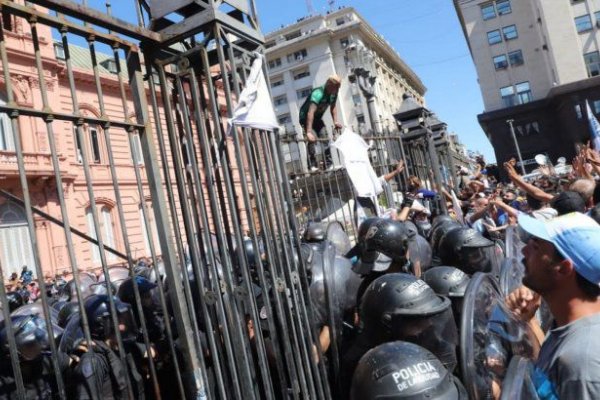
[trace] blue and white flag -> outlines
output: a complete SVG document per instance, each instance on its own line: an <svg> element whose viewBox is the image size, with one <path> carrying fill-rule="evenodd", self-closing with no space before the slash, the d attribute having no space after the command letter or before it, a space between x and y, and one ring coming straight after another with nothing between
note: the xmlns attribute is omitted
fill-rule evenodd
<svg viewBox="0 0 600 400"><path fill-rule="evenodd" d="M588 101L586 99L586 111L589 124L591 137L592 147L593 148L600 151L600 123L597 119L593 113L591 109Z"/></svg>

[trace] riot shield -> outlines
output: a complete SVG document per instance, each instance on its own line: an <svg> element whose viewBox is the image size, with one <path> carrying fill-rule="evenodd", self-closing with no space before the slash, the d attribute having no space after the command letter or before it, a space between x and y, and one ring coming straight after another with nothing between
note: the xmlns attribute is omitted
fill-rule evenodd
<svg viewBox="0 0 600 400"><path fill-rule="evenodd" d="M352 247L350 240L343 227L342 224L337 221L333 221L327 225L325 239L331 242L334 246L336 250L336 254L342 256L348 253Z"/></svg>
<svg viewBox="0 0 600 400"><path fill-rule="evenodd" d="M506 229L505 246L505 253L506 258L512 258L521 259L523 254L521 252L525 244L521 240L519 233L518 235L519 230L518 226L510 226Z"/></svg>
<svg viewBox="0 0 600 400"><path fill-rule="evenodd" d="M330 368L334 382L338 382L340 367L340 348L343 329L344 315L354 310L356 305L356 296L362 279L352 270L350 260L342 256L337 255L335 246L327 240L316 245L312 243L311 266L312 277L310 288L312 306L315 319L314 324L319 330L326 325L329 329L331 342L330 349Z"/></svg>
<svg viewBox="0 0 600 400"><path fill-rule="evenodd" d="M524 275L524 266L518 259L514 258L506 258L503 262L501 266L499 281L501 293L505 297L509 295L513 291L522 285L522 279Z"/></svg>
<svg viewBox="0 0 600 400"><path fill-rule="evenodd" d="M539 348L539 344L535 336L527 324L516 318L512 312L506 308L503 297L497 284L490 274L477 273L473 277L465 293L461 323L461 370L463 379L469 393L469 397L474 400L494 398L494 390L504 379L509 361L515 355L532 358Z"/></svg>
<svg viewBox="0 0 600 400"><path fill-rule="evenodd" d="M108 273L110 278L110 282L114 285L117 290L121 283L130 276L129 269L125 267L112 267L108 269ZM101 274L98 282L104 282L105 280L104 274Z"/></svg>
<svg viewBox="0 0 600 400"><path fill-rule="evenodd" d="M59 343L58 350L64 354L71 354L74 349L83 341L84 337L84 333L81 327L81 320L79 312L71 317L64 329L63 334Z"/></svg>
<svg viewBox="0 0 600 400"><path fill-rule="evenodd" d="M534 383L534 366L531 360L518 356L514 356L510 362L504 380L502 384L500 400L538 400L539 398Z"/></svg>
<svg viewBox="0 0 600 400"><path fill-rule="evenodd" d="M421 274L432 266L432 251L431 247L426 239L420 235L416 235L413 239L408 241L409 257L410 260L413 265L414 271L413 271L418 277L420 274L417 275L417 265Z"/></svg>
<svg viewBox="0 0 600 400"><path fill-rule="evenodd" d="M41 302L35 302L33 303L26 304L18 308L11 313L11 316L19 316L36 315L42 318L44 317L43 306ZM50 317L53 323L56 323L58 319L58 311L55 309L50 307L49 309L50 313Z"/></svg>

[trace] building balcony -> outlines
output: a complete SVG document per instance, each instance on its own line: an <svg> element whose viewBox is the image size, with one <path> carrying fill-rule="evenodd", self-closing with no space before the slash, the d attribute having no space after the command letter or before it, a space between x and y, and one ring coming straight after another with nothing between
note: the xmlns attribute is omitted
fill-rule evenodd
<svg viewBox="0 0 600 400"><path fill-rule="evenodd" d="M52 163L51 155L47 153L30 153L27 152L23 154L26 172L28 178L50 177L54 176L54 171ZM16 153L13 151L0 151L0 179L19 178L19 172Z"/></svg>

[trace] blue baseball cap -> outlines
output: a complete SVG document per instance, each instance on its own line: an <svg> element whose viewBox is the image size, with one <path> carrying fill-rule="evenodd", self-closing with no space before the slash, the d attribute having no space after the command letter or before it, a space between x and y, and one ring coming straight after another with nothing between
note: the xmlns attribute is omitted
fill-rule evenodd
<svg viewBox="0 0 600 400"><path fill-rule="evenodd" d="M539 220L523 214L519 216L518 221L521 228L531 235L552 243L562 255L573 263L576 271L587 280L600 286L600 225L591 218L579 212L573 212L545 221Z"/></svg>

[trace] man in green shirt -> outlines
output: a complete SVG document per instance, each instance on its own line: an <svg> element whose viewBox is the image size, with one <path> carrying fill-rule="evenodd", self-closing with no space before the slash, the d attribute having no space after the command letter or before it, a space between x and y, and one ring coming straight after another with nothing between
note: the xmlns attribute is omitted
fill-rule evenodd
<svg viewBox="0 0 600 400"><path fill-rule="evenodd" d="M311 172L318 171L318 166L316 156L316 145L317 137L322 138L327 138L327 133L322 118L327 109L329 107L336 130L343 126L338 122L336 106L338 92L341 85L341 78L335 74L329 77L324 86L314 88L301 107L299 115L299 120L307 140L308 166ZM331 151L329 143L325 144L324 152L326 168L332 167L333 162L331 156Z"/></svg>

